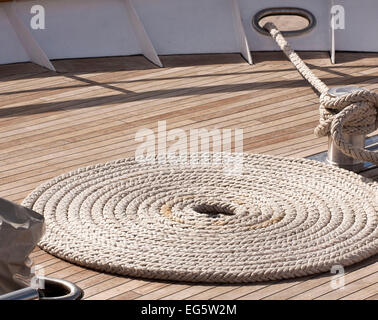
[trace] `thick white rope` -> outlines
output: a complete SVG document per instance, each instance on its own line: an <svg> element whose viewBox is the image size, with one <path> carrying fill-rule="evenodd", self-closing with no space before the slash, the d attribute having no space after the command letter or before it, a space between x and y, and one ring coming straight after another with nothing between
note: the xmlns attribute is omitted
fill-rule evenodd
<svg viewBox="0 0 378 320"><path fill-rule="evenodd" d="M140 163L132 159L123 159L79 169L48 181L36 189L23 201L23 205L40 213L46 218L46 232L39 246L48 252L68 261L104 272L139 277L180 281L238 283L293 278L321 272L329 272L333 265L348 266L378 253L378 206L377 197L378 183L350 172L315 161L249 154L242 155L242 173L228 175L229 160L220 154L206 155L188 154L188 164L177 164L174 156L165 164ZM209 156L210 161L206 164L189 165L198 161L203 156Z"/></svg>
<svg viewBox="0 0 378 320"><path fill-rule="evenodd" d="M345 140L344 134L353 135L367 134L372 132L378 128L378 94L374 92L364 89L358 90L340 97L333 97L328 94L329 87L317 77L294 51L274 24L268 21L264 26L270 33L272 37L293 64L301 74L320 94L320 121L314 132L317 137L331 135L338 148L345 154L356 159L373 163L378 165L378 153L354 146Z"/></svg>

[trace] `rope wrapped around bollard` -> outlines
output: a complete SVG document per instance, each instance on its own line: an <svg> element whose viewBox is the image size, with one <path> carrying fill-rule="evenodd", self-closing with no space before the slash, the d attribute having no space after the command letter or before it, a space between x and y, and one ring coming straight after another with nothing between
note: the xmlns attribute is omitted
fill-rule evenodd
<svg viewBox="0 0 378 320"><path fill-rule="evenodd" d="M378 94L366 89L359 89L341 96L335 97L329 95L329 87L317 77L294 51L278 29L272 22L267 22L264 27L270 34L285 54L301 74L320 94L320 119L319 124L314 131L315 135L319 137L330 135L339 149L345 154L359 160L378 164L378 153L354 146L344 140L344 134L354 135L359 134L367 134L372 132L378 128Z"/></svg>

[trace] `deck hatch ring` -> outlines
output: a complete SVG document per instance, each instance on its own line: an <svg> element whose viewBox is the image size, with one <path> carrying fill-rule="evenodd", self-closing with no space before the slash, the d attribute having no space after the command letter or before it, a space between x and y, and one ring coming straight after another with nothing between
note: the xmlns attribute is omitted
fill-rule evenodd
<svg viewBox="0 0 378 320"><path fill-rule="evenodd" d="M38 277L44 280L45 285L45 289L39 289L39 299L42 300L80 300L83 296L83 291L79 287L72 283L64 280L52 278L42 277Z"/></svg>
<svg viewBox="0 0 378 320"><path fill-rule="evenodd" d="M0 300L78 300L82 299L83 295L83 291L79 287L72 283L68 281L54 278L50 278L38 276L37 283L40 287L41 283L40 280L44 281L43 282L43 288L28 287L5 294L0 296Z"/></svg>
<svg viewBox="0 0 378 320"><path fill-rule="evenodd" d="M286 15L299 16L304 18L308 21L308 25L304 28L298 30L282 31L281 33L285 36L297 36L302 35L311 31L316 25L316 19L314 15L309 11L305 9L301 8L289 7L278 7L276 8L270 8L264 9L258 12L253 16L252 21L252 25L255 30L264 35L270 36L269 32L265 29L259 25L260 20L266 17L271 16L277 16Z"/></svg>

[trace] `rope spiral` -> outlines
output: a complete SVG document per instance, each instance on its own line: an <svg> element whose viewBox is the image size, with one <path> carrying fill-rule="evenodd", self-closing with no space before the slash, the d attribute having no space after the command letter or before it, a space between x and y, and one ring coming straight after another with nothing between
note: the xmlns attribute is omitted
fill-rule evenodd
<svg viewBox="0 0 378 320"><path fill-rule="evenodd" d="M378 153L367 150L362 148L358 148L345 141L344 134L352 135L367 134L375 131L378 127L378 94L367 89L363 89L338 97L333 97L328 94L329 87L317 77L294 51L275 25L271 22L267 22L264 26L269 32L278 45L293 64L302 75L320 94L320 119L319 124L314 131L315 135L319 137L324 136L331 135L338 148L345 154L356 159L373 163L378 165Z"/></svg>
<svg viewBox="0 0 378 320"><path fill-rule="evenodd" d="M46 223L46 232L39 245L46 251L70 262L101 271L136 277L193 282L241 283L292 278L322 272L329 272L332 266L338 264L347 266L378 253L378 183L349 172L317 162L303 159L293 159L261 155L242 154L242 171L238 174L225 174L226 163L220 154L214 154L210 163L193 166L173 164L140 163L134 159L123 159L79 169L65 174L46 182L34 191L23 201L23 205L44 215Z"/></svg>

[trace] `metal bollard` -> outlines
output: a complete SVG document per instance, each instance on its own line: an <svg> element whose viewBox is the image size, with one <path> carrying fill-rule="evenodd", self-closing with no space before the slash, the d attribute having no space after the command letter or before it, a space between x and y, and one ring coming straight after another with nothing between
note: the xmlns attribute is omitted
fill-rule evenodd
<svg viewBox="0 0 378 320"><path fill-rule="evenodd" d="M364 166L364 162L354 159L346 155L340 150L338 148L334 142L331 136L328 136L328 154L326 162L332 165L349 170L353 171L358 172L362 170ZM361 90L361 88L354 86L344 86L340 87L335 87L328 90L328 95L332 97L340 97L356 91ZM344 134L344 138L346 142L360 148L365 148L366 135L350 135Z"/></svg>
<svg viewBox="0 0 378 320"><path fill-rule="evenodd" d="M357 160L345 155L336 145L330 135L328 137L328 152L323 152L307 157L307 158L325 163L359 173L376 167L374 164ZM356 147L366 149L372 151L378 150L378 135L367 138L366 135L354 135L342 134L346 142ZM335 87L328 90L328 95L331 97L340 97L358 90L362 89L354 86L346 86L344 87Z"/></svg>
<svg viewBox="0 0 378 320"><path fill-rule="evenodd" d="M333 140L331 136L328 136L328 153L327 157L326 162L330 164L338 167L356 172L358 172L362 170L364 166L364 162L355 159L344 154L336 145ZM357 147L361 148L365 148L366 135L352 135L354 136L344 134L345 141Z"/></svg>

